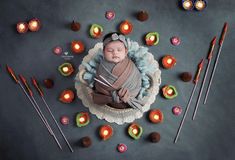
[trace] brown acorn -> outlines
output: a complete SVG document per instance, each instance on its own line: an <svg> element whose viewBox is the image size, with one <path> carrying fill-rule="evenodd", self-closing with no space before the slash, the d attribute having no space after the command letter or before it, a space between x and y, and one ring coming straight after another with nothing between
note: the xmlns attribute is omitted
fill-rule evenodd
<svg viewBox="0 0 235 160"><path fill-rule="evenodd" d="M188 72L183 72L180 76L180 77L182 81L187 82L191 81L192 77L192 74Z"/></svg>
<svg viewBox="0 0 235 160"><path fill-rule="evenodd" d="M44 82L45 87L49 89L52 88L53 88L54 84L54 81L51 79L46 79L42 82Z"/></svg>
<svg viewBox="0 0 235 160"><path fill-rule="evenodd" d="M138 20L142 22L148 20L149 15L148 15L147 11L140 11L139 13L138 11L137 18Z"/></svg>
<svg viewBox="0 0 235 160"><path fill-rule="evenodd" d="M73 21L71 24L71 30L75 31L79 31L80 29L80 23L78 22Z"/></svg>
<svg viewBox="0 0 235 160"><path fill-rule="evenodd" d="M160 141L160 134L157 132L152 132L151 134L150 132L149 139L152 143L156 143Z"/></svg>
<svg viewBox="0 0 235 160"><path fill-rule="evenodd" d="M92 141L90 137L86 136L86 137L81 138L81 143L83 147L87 147L86 148L91 146L92 145Z"/></svg>

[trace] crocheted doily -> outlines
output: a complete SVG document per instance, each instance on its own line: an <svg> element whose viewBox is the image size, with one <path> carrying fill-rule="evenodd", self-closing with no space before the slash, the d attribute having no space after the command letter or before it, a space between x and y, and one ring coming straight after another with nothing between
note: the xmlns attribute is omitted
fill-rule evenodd
<svg viewBox="0 0 235 160"><path fill-rule="evenodd" d="M159 91L159 87L161 83L161 72L159 69L159 64L154 58L152 54L148 52L147 54L148 58L149 65L155 65L156 70L151 74L149 74L149 76L151 80L151 84L149 89L148 90L148 95L143 98L146 99L146 104L143 106L142 111L135 109L130 108L126 109L117 109L110 107L107 105L99 106L101 105L94 104L91 97L92 89L88 87L87 83L83 80L82 76L85 71L85 67L82 65L79 66L79 71L76 76L75 79L75 87L77 91L77 96L81 99L84 106L88 108L91 113L96 115L98 119L104 119L109 122L112 123L116 123L120 125L125 123L129 123L134 121L134 120L142 117L144 112L148 111L149 110L152 103L154 103L156 96L157 95ZM94 47L88 51L88 55L87 55L83 58L83 62L87 62L91 60L94 55L98 52L98 50L103 48L103 43L97 43Z"/></svg>

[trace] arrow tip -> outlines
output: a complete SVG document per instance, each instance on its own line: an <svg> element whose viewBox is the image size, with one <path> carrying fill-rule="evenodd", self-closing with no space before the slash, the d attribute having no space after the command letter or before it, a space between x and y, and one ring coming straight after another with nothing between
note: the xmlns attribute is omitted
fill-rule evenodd
<svg viewBox="0 0 235 160"><path fill-rule="evenodd" d="M7 71L9 71L9 69L11 69L8 65L7 63L6 66Z"/></svg>
<svg viewBox="0 0 235 160"><path fill-rule="evenodd" d="M224 24L224 28L228 28L228 23L226 21Z"/></svg>
<svg viewBox="0 0 235 160"><path fill-rule="evenodd" d="M198 68L202 68L203 66L204 59L201 59L201 60L198 66L200 67Z"/></svg>
<svg viewBox="0 0 235 160"><path fill-rule="evenodd" d="M228 27L228 23L226 22L225 21L223 29L223 33L227 32Z"/></svg>
<svg viewBox="0 0 235 160"><path fill-rule="evenodd" d="M212 42L212 45L215 45L216 41L216 35L212 40L211 44Z"/></svg>
<svg viewBox="0 0 235 160"><path fill-rule="evenodd" d="M31 80L35 87L36 85L37 87L37 82L35 77L31 77Z"/></svg>
<svg viewBox="0 0 235 160"><path fill-rule="evenodd" d="M22 82L25 83L26 81L25 77L21 74L18 75Z"/></svg>

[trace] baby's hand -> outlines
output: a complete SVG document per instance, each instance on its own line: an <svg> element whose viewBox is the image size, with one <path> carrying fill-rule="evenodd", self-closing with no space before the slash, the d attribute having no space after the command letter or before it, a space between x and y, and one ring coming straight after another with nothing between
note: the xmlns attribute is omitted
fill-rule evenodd
<svg viewBox="0 0 235 160"><path fill-rule="evenodd" d="M126 88L122 88L118 91L118 95L123 102L126 103L127 103L128 100L129 102L130 97L130 93L128 89Z"/></svg>

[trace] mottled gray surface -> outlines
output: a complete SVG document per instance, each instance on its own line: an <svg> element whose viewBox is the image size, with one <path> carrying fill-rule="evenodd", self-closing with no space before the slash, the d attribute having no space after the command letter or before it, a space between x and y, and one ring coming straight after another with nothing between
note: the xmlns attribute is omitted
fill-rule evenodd
<svg viewBox="0 0 235 160"><path fill-rule="evenodd" d="M229 0L211 0L206 10L202 12L187 12L180 9L177 4L177 0L166 1L162 0L118 0L114 1L102 0L75 0L43 0L39 1L25 0L0 0L0 87L0 160L73 160L81 159L85 160L96 159L140 159L209 160L231 160L235 158L234 148L235 136L235 111L234 107L235 73L234 68L235 56L234 51L235 33L234 29L235 1ZM60 76L56 67L65 61L61 58L52 54L52 48L57 45L61 45L65 51L69 51L69 43L75 39L82 40L86 45L86 51L102 39L91 39L88 35L88 28L93 23L102 24L105 33L116 30L119 23L128 18L134 25L133 33L128 36L143 45L143 35L150 31L157 31L160 35L160 44L149 49L158 61L164 54L173 54L177 59L177 65L171 70L162 70L162 85L171 84L177 87L179 96L173 100L165 100L159 94L152 108L160 108L164 114L164 123L157 125L149 123L145 114L143 118L136 121L143 126L144 133L141 139L137 141L132 140L126 133L127 125L119 126L115 124L111 124L115 132L112 138L107 141L101 141L97 135L98 127L106 122L98 119L92 114L90 126L82 128L77 128L74 123L75 114L80 111L87 111L79 99L68 105L60 103L57 99L60 92L66 88L73 88L73 82L74 76L67 78ZM229 24L228 34L225 40L220 59L209 97L207 105L200 105L199 111L195 121L190 120L195 103L194 99L184 126L177 144L173 144L173 140L180 122L182 115L178 117L172 115L171 110L172 106L179 104L185 109L186 104L193 86L191 83L185 83L179 80L178 74L184 71L195 72L196 66L202 57L206 56L211 39L215 36L220 36L221 30L225 21ZM64 151L60 151L32 108L29 102L18 86L11 81L5 70L5 64L12 66L17 73L23 73L28 78L33 74L40 80L49 77L55 78L55 87L51 90L45 90L47 99L57 119L62 115L69 115L71 122L69 126L61 126L76 152L70 153L58 131L56 131L60 141L63 145ZM39 32L20 35L16 33L15 26L18 21L27 21L34 17L38 17L42 22L43 27ZM161 141L157 144L151 144L145 139L152 130L161 133ZM150 15L149 20L143 23L136 20L135 13L142 9L147 10ZM89 135L93 141L93 145L87 149L82 148L77 144L80 138ZM69 29L69 23L74 19L82 23L80 32L74 32ZM111 9L116 10L116 18L112 21L107 21L104 17L105 11ZM122 155L115 150L117 144L122 142L127 143L128 151ZM171 45L169 39L176 34L182 39L182 44L177 47ZM75 56L72 61L77 68L86 53ZM36 99L40 105L44 104L37 95Z"/></svg>

